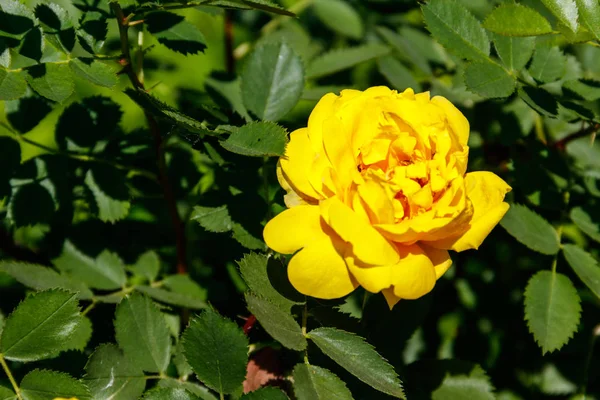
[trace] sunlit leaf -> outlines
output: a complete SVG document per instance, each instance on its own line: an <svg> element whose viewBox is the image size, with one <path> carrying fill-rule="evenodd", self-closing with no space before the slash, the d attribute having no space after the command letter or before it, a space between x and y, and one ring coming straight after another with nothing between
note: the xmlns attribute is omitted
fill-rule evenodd
<svg viewBox="0 0 600 400"><path fill-rule="evenodd" d="M559 349L567 343L577 329L581 312L580 299L575 288L569 278L559 273L547 271L540 271L531 278L525 290L525 317L530 331L544 354Z"/></svg>

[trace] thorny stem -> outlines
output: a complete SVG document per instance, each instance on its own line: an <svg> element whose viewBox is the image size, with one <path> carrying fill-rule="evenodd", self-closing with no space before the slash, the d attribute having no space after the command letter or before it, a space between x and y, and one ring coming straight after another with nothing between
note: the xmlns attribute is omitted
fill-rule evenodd
<svg viewBox="0 0 600 400"><path fill-rule="evenodd" d="M161 136L158 123L150 113L144 110L150 131L154 139L155 145L155 153L159 174L159 179L175 233L177 256L177 273L182 274L187 273L186 238L185 235L185 226L178 213L176 199L168 177L165 156L164 142ZM133 86L139 89L146 90L143 83L133 69L128 37L129 22L117 1L111 1L110 5L117 19L119 30L121 46L124 62L124 70L129 78Z"/></svg>
<svg viewBox="0 0 600 400"><path fill-rule="evenodd" d="M11 384L12 385L18 400L23 400L20 389L15 380L2 354L0 352L0 364L8 377L9 380Z"/></svg>
<svg viewBox="0 0 600 400"><path fill-rule="evenodd" d="M554 143L553 146L559 150L565 150L567 144L574 140L591 135L595 135L600 129L600 125L598 122L576 132L570 134Z"/></svg>

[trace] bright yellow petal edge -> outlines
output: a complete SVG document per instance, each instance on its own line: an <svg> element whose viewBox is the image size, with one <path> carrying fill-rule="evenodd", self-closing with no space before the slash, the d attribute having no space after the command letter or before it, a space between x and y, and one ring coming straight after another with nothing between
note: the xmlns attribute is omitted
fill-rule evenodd
<svg viewBox="0 0 600 400"><path fill-rule="evenodd" d="M430 292L437 281L452 265L449 250L458 252L478 248L509 209L503 198L512 188L497 175L484 171L467 173L469 124L463 114L448 100L438 96L431 99L428 92L415 94L412 88L400 93L385 87L373 87L365 91L345 90L339 95L327 94L318 103L309 117L308 127L292 131L286 153L278 162L277 177L286 194L284 198L288 208L266 224L263 235L268 247L280 253L293 255L288 267L288 276L293 286L303 294L324 299L341 298L360 286L371 293L381 292L391 309L400 299L416 299Z"/></svg>

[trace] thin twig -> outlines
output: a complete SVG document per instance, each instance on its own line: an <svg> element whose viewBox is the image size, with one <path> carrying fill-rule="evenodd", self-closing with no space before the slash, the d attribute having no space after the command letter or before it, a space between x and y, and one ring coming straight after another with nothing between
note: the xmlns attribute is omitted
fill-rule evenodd
<svg viewBox="0 0 600 400"><path fill-rule="evenodd" d="M0 352L0 364L8 377L9 380L11 384L12 385L18 400L23 400L20 389L15 380L2 354Z"/></svg>
<svg viewBox="0 0 600 400"><path fill-rule="evenodd" d="M565 150L567 144L577 139L591 135L596 134L600 129L600 125L598 122L576 132L572 133L557 141L553 145L556 149L561 150Z"/></svg>
<svg viewBox="0 0 600 400"><path fill-rule="evenodd" d="M178 213L176 200L168 177L165 158L163 141L158 124L154 117L148 112L144 110L150 131L154 139L156 159L159 173L159 179L175 233L177 256L177 272L181 274L187 273L186 239L185 234L185 226ZM125 62L124 71L134 87L145 90L143 83L133 69L128 37L129 22L120 6L117 2L113 1L109 3L117 19L118 23L122 54Z"/></svg>

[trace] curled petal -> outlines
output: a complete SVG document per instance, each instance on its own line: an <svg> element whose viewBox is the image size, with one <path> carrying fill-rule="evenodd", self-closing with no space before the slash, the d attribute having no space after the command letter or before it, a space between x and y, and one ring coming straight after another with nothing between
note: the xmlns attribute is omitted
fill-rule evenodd
<svg viewBox="0 0 600 400"><path fill-rule="evenodd" d="M495 226L497 225L509 208L509 205L503 201L506 193L510 191L511 187L503 180L493 173L484 171L479 172L471 172L466 175L466 185L467 195L473 206L474 212L468 229L463 233L435 241L427 242L430 246L443 249L451 249L458 252L470 249L477 249Z"/></svg>
<svg viewBox="0 0 600 400"><path fill-rule="evenodd" d="M314 201L319 200L321 196L313 187L310 183L308 177L308 169L312 164L315 157L315 153L311 147L308 135L308 130L304 128L295 131L290 134L290 141L286 147L285 156L280 158L280 164L283 177L291 188L302 197Z"/></svg>
<svg viewBox="0 0 600 400"><path fill-rule="evenodd" d="M387 303L390 310L394 309L393 308L401 299L394 294L393 288L386 288L388 289L384 289L381 291Z"/></svg>
<svg viewBox="0 0 600 400"><path fill-rule="evenodd" d="M445 98L441 96L436 96L431 99L431 102L442 108L442 109L445 114L450 127L459 140L460 144L466 146L468 141L470 128L469 123L465 116L449 101Z"/></svg>

